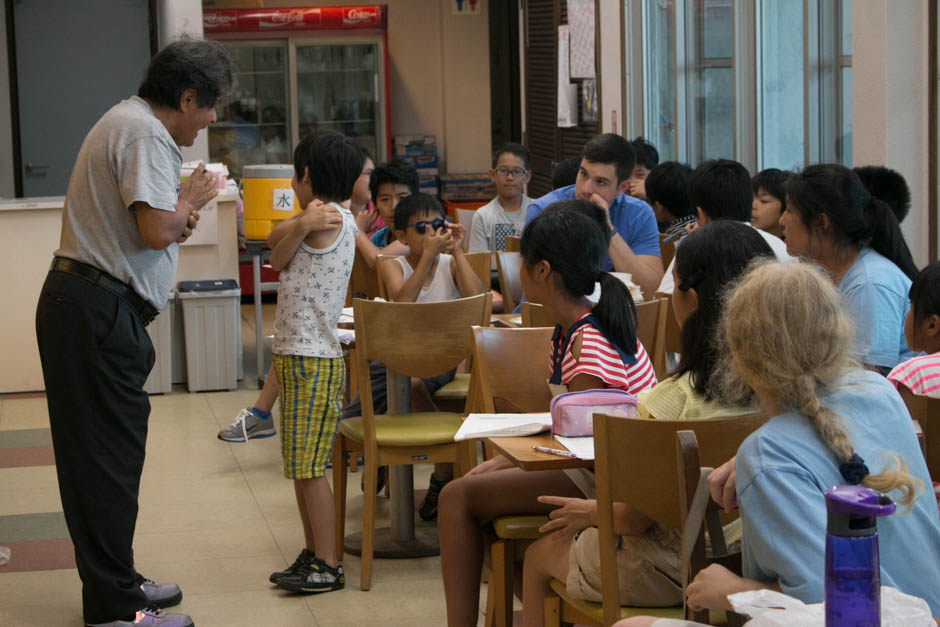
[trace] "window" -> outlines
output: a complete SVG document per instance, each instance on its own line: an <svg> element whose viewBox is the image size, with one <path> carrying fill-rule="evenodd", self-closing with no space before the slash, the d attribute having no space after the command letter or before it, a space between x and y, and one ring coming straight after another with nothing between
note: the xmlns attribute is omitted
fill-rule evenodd
<svg viewBox="0 0 940 627"><path fill-rule="evenodd" d="M624 16L642 14L642 41L627 40L626 55L642 55L642 89L631 90L632 98L625 108L642 108L642 128L625 128L626 135L643 134L658 147L662 160L677 159L694 165L706 159L735 158L754 171L770 167L791 169L818 162L851 163L851 0L625 0Z"/></svg>

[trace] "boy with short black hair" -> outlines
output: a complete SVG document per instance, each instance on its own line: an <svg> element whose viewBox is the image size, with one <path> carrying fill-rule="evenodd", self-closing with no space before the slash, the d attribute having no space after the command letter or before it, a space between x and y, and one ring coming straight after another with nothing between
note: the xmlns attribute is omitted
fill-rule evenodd
<svg viewBox="0 0 940 627"><path fill-rule="evenodd" d="M375 166L370 177L369 188L375 208L385 225L374 233L371 238L361 231L357 237L356 244L371 269L375 268L377 254L401 255L408 252L405 246L396 241L391 229L394 219L395 208L401 199L419 192L419 178L416 169L410 164L400 159L394 159L389 162Z"/></svg>
<svg viewBox="0 0 940 627"><path fill-rule="evenodd" d="M497 196L475 212L470 233L469 252L489 251L495 253L506 249L506 236L521 236L525 218L525 211L531 201L522 191L531 178L529 151L519 143L507 143L497 150L493 158L490 177L497 190Z"/></svg>
<svg viewBox="0 0 940 627"><path fill-rule="evenodd" d="M640 199L648 201L644 183L649 174L659 163L659 154L655 146L641 136L637 136L631 143L634 149L636 156L636 162L630 177L629 194Z"/></svg>
<svg viewBox="0 0 940 627"><path fill-rule="evenodd" d="M790 173L774 168L768 168L755 175L751 180L753 196L751 219L752 226L782 238L783 230L780 219L786 208L786 197L785 186L790 177Z"/></svg>
<svg viewBox="0 0 940 627"><path fill-rule="evenodd" d="M692 171L688 165L673 161L669 161L657 165L650 172L645 181L645 190L648 201L656 216L659 232L670 236L681 234L687 224L695 221L694 208L688 196L688 181Z"/></svg>
<svg viewBox="0 0 940 627"><path fill-rule="evenodd" d="M319 131L300 142L294 152L295 175L291 182L299 204L304 210L275 227L267 241L272 250L271 267L281 271L276 318L273 364L280 392L281 440L285 476L293 481L304 532L306 546L290 568L271 574L269 580L283 589L304 594L343 589L345 582L343 568L336 560L334 499L325 473L345 389L345 371L340 344L335 330L344 302L354 257L357 228L351 212L339 204L350 196L363 167L363 154L354 141L336 132Z"/></svg>

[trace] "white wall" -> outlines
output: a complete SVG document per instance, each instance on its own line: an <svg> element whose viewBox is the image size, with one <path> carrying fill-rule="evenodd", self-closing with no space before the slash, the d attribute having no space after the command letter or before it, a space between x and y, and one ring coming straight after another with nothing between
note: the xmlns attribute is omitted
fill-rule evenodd
<svg viewBox="0 0 940 627"><path fill-rule="evenodd" d="M910 185L912 200L911 211L901 226L918 267L929 262L929 213L937 209L928 206L928 91L933 87L928 80L927 56L930 44L927 29L927 4L918 2L885 2L881 0L854 0L852 32L853 64L852 124L853 128L853 165L883 164L900 172Z"/></svg>
<svg viewBox="0 0 940 627"><path fill-rule="evenodd" d="M15 174L13 161L12 124L9 93L10 89L8 65L6 50L6 3L0 3L0 50L4 51L0 60L0 197L12 198L15 194L14 184Z"/></svg>

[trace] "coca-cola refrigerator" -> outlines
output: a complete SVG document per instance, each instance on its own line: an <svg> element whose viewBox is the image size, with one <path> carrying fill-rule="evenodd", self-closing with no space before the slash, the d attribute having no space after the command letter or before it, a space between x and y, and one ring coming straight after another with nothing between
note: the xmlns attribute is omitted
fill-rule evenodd
<svg viewBox="0 0 940 627"><path fill-rule="evenodd" d="M385 5L356 6L206 10L203 14L204 33L207 38L220 41L229 51L239 68L238 87L217 105L217 121L208 128L210 160L226 163L233 177L240 178L243 165L269 163L292 163L292 147L318 129L338 131L356 139L380 163L391 155L388 95L387 10Z"/></svg>

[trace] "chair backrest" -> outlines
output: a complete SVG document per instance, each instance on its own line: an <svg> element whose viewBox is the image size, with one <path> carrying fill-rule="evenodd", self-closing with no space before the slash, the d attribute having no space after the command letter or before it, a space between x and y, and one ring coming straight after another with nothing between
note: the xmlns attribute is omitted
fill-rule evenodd
<svg viewBox="0 0 940 627"><path fill-rule="evenodd" d="M556 327L555 322L549 316L546 309L541 305L525 301L521 303L521 315L523 327Z"/></svg>
<svg viewBox="0 0 940 627"><path fill-rule="evenodd" d="M484 291L490 291L491 282L492 254L488 251L482 251L473 253L464 253L469 264L482 283Z"/></svg>
<svg viewBox="0 0 940 627"><path fill-rule="evenodd" d="M380 295L379 286L379 281L377 268L370 268L367 262L358 248L355 249L354 259L346 299L346 306L351 306L353 298L365 298L370 300Z"/></svg>
<svg viewBox="0 0 940 627"><path fill-rule="evenodd" d="M669 301L662 299L641 303L636 306L637 314L637 326L636 331L637 339L643 344L653 366L657 379L662 380L667 376L666 368L665 343L666 328L669 311Z"/></svg>
<svg viewBox="0 0 940 627"><path fill-rule="evenodd" d="M520 252L520 245L521 237L515 236L507 236L506 241L506 252Z"/></svg>
<svg viewBox="0 0 940 627"><path fill-rule="evenodd" d="M474 375L479 377L479 407L482 412L543 412L548 410L552 395L546 382L548 375L548 357L553 328L517 328L473 327L472 332L473 341Z"/></svg>
<svg viewBox="0 0 940 627"><path fill-rule="evenodd" d="M913 420L919 423L923 432L925 441L925 458L930 476L936 481L940 479L940 399L911 394L908 389L903 389L901 395L905 402Z"/></svg>
<svg viewBox="0 0 940 627"><path fill-rule="evenodd" d="M667 242L665 240L668 235L661 233L659 236L661 255L661 259L663 264L663 267L668 269L675 255L676 246L675 245L677 240L673 239Z"/></svg>
<svg viewBox="0 0 940 627"><path fill-rule="evenodd" d="M514 311L522 296L522 288L519 274L521 269L521 255L517 252L501 252L497 252L497 268L504 307L506 313Z"/></svg>
<svg viewBox="0 0 940 627"><path fill-rule="evenodd" d="M680 327L671 304L671 295L663 292L658 292L655 297L661 299L666 299L668 303L667 310L665 337L665 352L670 353L682 353L681 327Z"/></svg>
<svg viewBox="0 0 940 627"><path fill-rule="evenodd" d="M681 529L684 520L679 505L679 475L675 453L676 432L683 430L694 431L699 443L701 465L715 467L733 457L742 441L768 419L762 414L758 414L693 421L623 418L594 414L595 467L599 533L601 545L601 569L605 624L611 624L619 618L618 583L612 513L612 502L627 503L665 527Z"/></svg>
<svg viewBox="0 0 940 627"><path fill-rule="evenodd" d="M457 222L464 227L466 235L461 246L466 253L469 249L469 243L473 220L476 214L476 210L455 208Z"/></svg>

